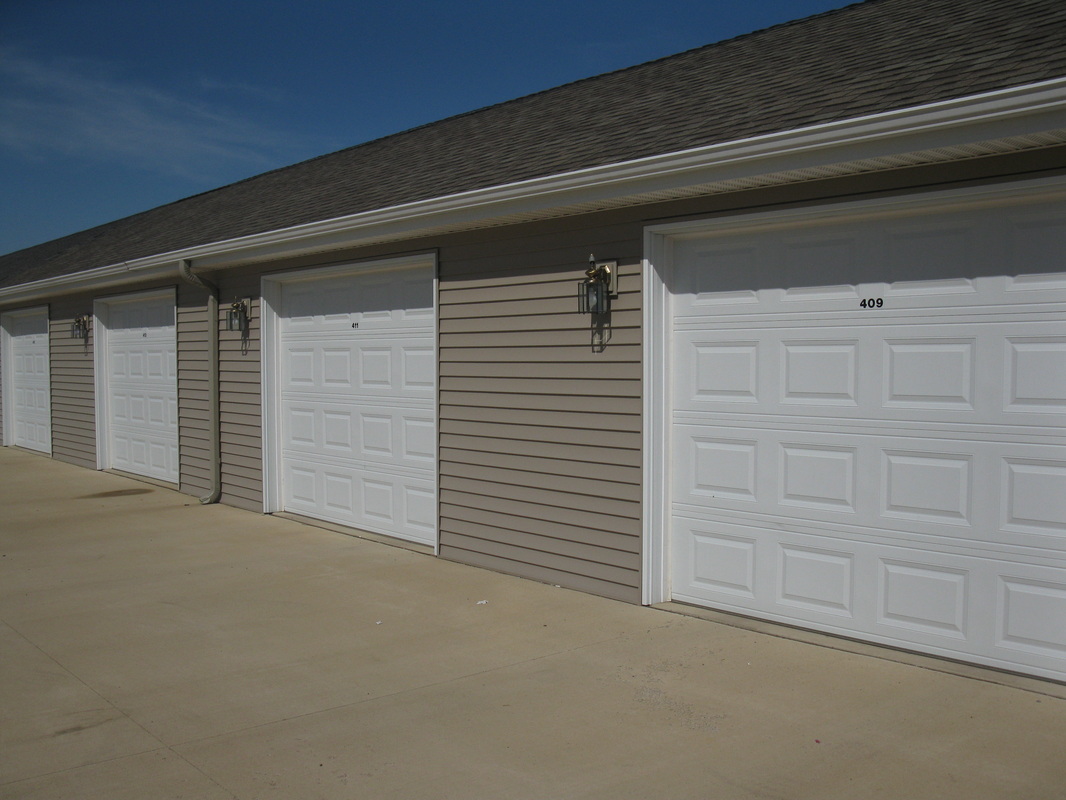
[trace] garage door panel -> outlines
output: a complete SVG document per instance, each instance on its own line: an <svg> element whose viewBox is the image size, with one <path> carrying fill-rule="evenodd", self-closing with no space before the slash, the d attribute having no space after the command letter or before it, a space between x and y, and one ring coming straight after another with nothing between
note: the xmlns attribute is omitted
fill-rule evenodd
<svg viewBox="0 0 1066 800"><path fill-rule="evenodd" d="M19 416L15 422L13 443L19 446L47 453L50 446L50 424L43 421L34 422Z"/></svg>
<svg viewBox="0 0 1066 800"><path fill-rule="evenodd" d="M824 286L814 283L814 276L800 271L792 279L775 273L782 264L780 255L761 255L766 245L758 245L741 263L720 265L716 260L717 251L681 247L676 257L687 269L674 276L673 315L677 324L699 323L709 317L721 318L726 323L741 316L747 321L771 321L813 311L829 315L822 322L860 320L870 316L859 303L864 299L873 298L878 313L934 311L939 315L953 308L975 309L984 306L1014 306L1024 313L1033 313L1035 304L1046 305L1060 301L1066 288L1060 255L1046 255L1047 264L1021 263L1017 273L988 275L977 277L931 277L938 271L965 268L950 259L926 270L925 277L878 280L854 280L847 284ZM867 255L874 263L885 260L885 252L874 250ZM991 262L984 269L1002 269L1004 264ZM752 266L757 258L766 258L766 265ZM876 305L877 297L883 300L881 307ZM753 288L759 281L763 288ZM890 270L900 271L899 264Z"/></svg>
<svg viewBox="0 0 1066 800"><path fill-rule="evenodd" d="M1034 569L1027 575L1012 573L999 576L999 623L996 633L996 644L998 648L1046 657L1051 664L1066 656L1066 584L1060 580L1060 573Z"/></svg>
<svg viewBox="0 0 1066 800"><path fill-rule="evenodd" d="M674 573L676 600L717 607L817 629L964 659L979 651L992 663L1015 669L1019 660L1057 672L1066 653L1066 588L1061 569L976 557L963 557L931 551L916 550L865 541L841 549L833 539L741 524L712 526L690 522L683 524Z"/></svg>
<svg viewBox="0 0 1066 800"><path fill-rule="evenodd" d="M675 263L693 264L703 260L717 264L714 273L692 274L679 270L671 279L671 291L680 298L682 314L687 302L723 304L745 298L754 303L753 294L768 290L839 285L868 286L891 284L906 292L910 284L921 294L938 291L937 282L952 283L964 292L988 288L997 293L1004 282L1018 289L1030 283L1063 288L1061 252L1066 232L1066 202L1053 202L971 209L961 214L909 214L902 210L896 217L849 221L844 230L831 210L802 219L769 219L747 234L725 226L714 232L677 237L674 241ZM763 295L759 300L764 304L772 299Z"/></svg>
<svg viewBox="0 0 1066 800"><path fill-rule="evenodd" d="M165 434L173 429L176 424L177 416L176 398L162 395L165 389L113 387L111 398L111 423L118 428L125 426L142 431Z"/></svg>
<svg viewBox="0 0 1066 800"><path fill-rule="evenodd" d="M303 460L296 456L285 458L285 509L342 524L408 539L431 539L435 531L436 504L434 482L421 473L404 473L389 471L378 465L324 464L319 459Z"/></svg>
<svg viewBox="0 0 1066 800"><path fill-rule="evenodd" d="M860 342L853 338L787 340L780 342L778 358L780 365L780 403L788 405L801 405L857 407L859 399L858 374L860 358Z"/></svg>
<svg viewBox="0 0 1066 800"><path fill-rule="evenodd" d="M948 452L937 450L885 449L881 451L880 486L880 513L882 517L919 523L928 523L939 531L951 530L941 526L948 526L972 528L975 517L974 473L981 465L975 464L976 458L972 453Z"/></svg>
<svg viewBox="0 0 1066 800"><path fill-rule="evenodd" d="M972 579L970 571L959 567L956 563L949 564L937 563L935 558L918 562L908 558L883 557L878 559L878 592L877 625L906 630L909 634L966 639L968 627L968 601Z"/></svg>
<svg viewBox="0 0 1066 800"><path fill-rule="evenodd" d="M51 430L50 423L41 422L34 424L28 424L22 429L21 434L23 445L44 452L50 452L51 448ZM18 430L16 433L16 442L20 442L20 436Z"/></svg>
<svg viewBox="0 0 1066 800"><path fill-rule="evenodd" d="M171 474L177 469L178 449L176 444L164 439L147 437L139 430L128 431L116 430L112 433L113 462L117 467L129 472L151 477L158 476L162 479Z"/></svg>
<svg viewBox="0 0 1066 800"><path fill-rule="evenodd" d="M680 364L675 383L676 410L743 412L748 405L753 413L890 421L1023 426L1061 424L1066 402L1066 338L1054 333L1062 327L1059 320L1031 322L953 320L934 327L912 318L895 322L855 323L846 327L815 335L796 336L791 322L772 328L747 326L742 332L723 331L712 321L703 324L715 328L714 335L680 326L675 335L675 357Z"/></svg>
<svg viewBox="0 0 1066 800"><path fill-rule="evenodd" d="M393 465L432 468L435 462L435 427L433 410L422 407L399 408L395 406L364 403L332 403L323 401L301 402L297 400L282 400L282 438L284 452L318 454L325 458L339 458Z"/></svg>
<svg viewBox="0 0 1066 800"><path fill-rule="evenodd" d="M386 270L357 274L345 274L285 285L279 322L281 332L394 330L409 327L424 327L434 320L433 277L431 269L411 269L402 271Z"/></svg>
<svg viewBox="0 0 1066 800"><path fill-rule="evenodd" d="M176 438L162 426L154 426L160 430L154 433L148 425L129 424L125 425L112 424L110 433L111 441L110 445L111 464L113 468L170 482L176 482L179 472L178 449Z"/></svg>
<svg viewBox="0 0 1066 800"><path fill-rule="evenodd" d="M144 338L145 329L152 329L160 333L174 329L175 325L173 298L161 296L156 298L147 298L110 304L107 324L109 334L113 341L134 340Z"/></svg>
<svg viewBox="0 0 1066 800"><path fill-rule="evenodd" d="M1020 335L1005 338L1005 407L1008 412L1066 414L1066 386L1061 378L1066 372L1066 337L1049 335L1041 337Z"/></svg>
<svg viewBox="0 0 1066 800"><path fill-rule="evenodd" d="M904 408L910 410L947 410L953 412L974 412L978 403L976 391L978 336L975 330L971 336L934 336L884 339L881 363L883 372L882 379L881 403L884 408Z"/></svg>
<svg viewBox="0 0 1066 800"><path fill-rule="evenodd" d="M21 381L16 386L14 393L14 399L16 407L25 412L25 416L34 418L41 417L48 412L49 404L49 393L48 388L24 386ZM27 378L27 382L33 378ZM16 380L20 379L16 375Z"/></svg>
<svg viewBox="0 0 1066 800"><path fill-rule="evenodd" d="M155 384L167 388L176 378L176 350L166 329L157 329L152 332L154 337L162 338L163 341L146 342L142 339L109 339L109 343L113 348L114 357L110 361L110 377L116 384L131 383L142 386Z"/></svg>
<svg viewBox="0 0 1066 800"><path fill-rule="evenodd" d="M692 515L718 515L722 510L868 528L872 535L908 535L985 551L989 545L1066 551L1066 462L1051 457L1064 451L1055 445L975 441L971 438L936 440L935 431L890 431L880 436L860 429L846 432L803 431L800 423L783 427L745 428L742 423L693 419L675 422L675 464L672 492L674 509ZM864 536L858 529L846 536Z"/></svg>
<svg viewBox="0 0 1066 800"><path fill-rule="evenodd" d="M1029 533L1046 538L1048 547L1066 547L1066 493L1062 492L1066 484L1066 461L1043 458L1025 458L1020 455L1003 457L1000 486L1002 527L1003 532Z"/></svg>
<svg viewBox="0 0 1066 800"><path fill-rule="evenodd" d="M302 339L285 342L282 357L285 368L282 373L281 392L307 390L326 395L333 393L346 396L353 393L374 397L381 397L434 399L435 393L435 358L432 338L424 335L397 339L373 339L357 341L309 341Z"/></svg>
<svg viewBox="0 0 1066 800"><path fill-rule="evenodd" d="M844 549L835 538L782 530L771 523L766 527L741 521L711 524L706 521L682 520L681 527L682 558L675 559L675 587L687 578L688 582L674 592L675 598L690 602L710 602L736 610L756 611L850 630L856 626L846 620L871 616L872 606L861 610L856 604L856 585L870 587L875 578L872 560L860 555L876 546L866 542Z"/></svg>

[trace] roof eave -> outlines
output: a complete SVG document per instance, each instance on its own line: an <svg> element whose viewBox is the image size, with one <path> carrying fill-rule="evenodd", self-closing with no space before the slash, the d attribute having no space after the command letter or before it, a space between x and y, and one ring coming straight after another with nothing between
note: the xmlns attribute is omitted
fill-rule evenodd
<svg viewBox="0 0 1066 800"><path fill-rule="evenodd" d="M1053 80L924 105L470 191L212 243L0 289L0 303L32 301L53 295L126 285L171 273L179 261L190 260L196 270L219 270L248 264L357 246L667 200L929 163L938 163L1066 143L1066 77Z"/></svg>

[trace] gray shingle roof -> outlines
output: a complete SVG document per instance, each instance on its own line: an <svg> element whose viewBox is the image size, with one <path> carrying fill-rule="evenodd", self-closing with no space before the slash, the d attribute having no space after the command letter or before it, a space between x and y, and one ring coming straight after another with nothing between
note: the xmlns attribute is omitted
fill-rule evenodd
<svg viewBox="0 0 1066 800"><path fill-rule="evenodd" d="M954 98L1066 76L1066 3L1061 0L869 0L855 5L474 111L306 161L53 241L0 257L0 286L8 286L213 242L455 193Z"/></svg>

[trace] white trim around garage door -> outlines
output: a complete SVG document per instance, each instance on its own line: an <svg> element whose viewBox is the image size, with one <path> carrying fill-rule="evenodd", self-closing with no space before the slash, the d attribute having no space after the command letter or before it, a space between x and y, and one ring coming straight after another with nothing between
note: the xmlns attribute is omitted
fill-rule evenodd
<svg viewBox="0 0 1066 800"><path fill-rule="evenodd" d="M176 330L176 293L173 287L162 289L96 298L94 302L94 330L95 334L94 357L94 381L97 459L97 468L103 470L114 468L114 456L112 445L111 405L110 401L109 380L112 366L109 355L110 313L113 305L158 300L169 300L175 315L172 324ZM173 482L178 483L178 475L172 475ZM145 477L160 477L146 474Z"/></svg>
<svg viewBox="0 0 1066 800"><path fill-rule="evenodd" d="M284 378L282 360L282 322L284 289L305 282L385 272L400 272L423 269L432 273L433 335L433 353L437 352L437 266L435 254L431 253L334 265L317 269L305 269L264 275L261 282L262 374L263 464L264 512L269 513L285 510L283 479L284 471L282 437L282 385ZM434 430L439 418L439 395L436 385L436 361L434 356L433 372L434 378L433 406ZM440 471L437 465L436 440L434 435L432 447L434 497L436 497ZM439 545L439 537L436 532L436 519L440 516L436 499L433 504L434 521L432 543L435 553ZM392 535L387 529L374 532Z"/></svg>
<svg viewBox="0 0 1066 800"><path fill-rule="evenodd" d="M684 437L678 438L677 452L672 451L676 437L671 409L688 407L691 401L683 399L688 382L680 375L672 374L672 360L676 336L683 336L673 331L673 319L678 313L691 314L687 305L678 306L681 310L675 309L676 300L672 287L679 283L689 286L691 278L681 279L689 273L680 269L681 250L694 253L693 246L703 246L699 242L722 241L722 253L726 252L733 242L767 241L776 235L776 229L801 231L800 235L807 236L824 227L830 230L843 230L826 226L850 225L852 230L877 230L886 225L904 224L911 225L913 220L930 221L935 225L937 213L955 212L974 220L998 220L1001 208L1004 214L1029 213L1025 207L1037 209L1044 204L1062 204L1066 199L1066 179L1061 178L1018 181L997 186L935 192L849 203L831 204L808 208L740 214L708 220L653 226L645 229L644 289L645 293L645 343L644 347L645 369L644 377L646 390L644 405L644 563L643 599L646 604L664 603L679 595L683 600L691 591L685 586L672 587L672 575L688 574L688 560L672 563L673 532L674 501L689 502L687 494L671 497L682 490L678 487L692 482L676 472L682 446L686 446ZM969 660L990 666L1016 670L1049 677L1061 678L1063 674L1061 653L1055 657L1046 655L1057 645L1040 643L1038 634L1032 634L1032 642L1028 641L1029 631L1023 635L1019 632L1025 626L1019 622L1016 631L1002 621L995 624L1003 646L994 653L994 647L982 644L974 651L967 651L961 646L957 649L924 641L921 636L915 636L913 645L905 643L906 637L896 638L883 637L878 633L864 631L856 637L875 641L879 641L928 653ZM1046 493L1042 501L1032 493L1052 492L1052 475L1062 475L1061 457L1053 462L1043 461L1030 463L1031 459L1005 459L1008 468L1013 466L1019 475L1028 469L1035 476L1039 473L1041 482L1034 479L1019 501L1045 510L1033 517L1047 522L1031 523L1007 513L1005 526L1008 532L1002 546L998 543L975 546L975 553L984 548L982 556L992 560L999 557L1012 558L1005 540L1012 539L1014 529L1033 528L1036 533L1045 533L1039 527L1059 529L1062 523L1052 523L1054 512L1046 510L1055 507ZM999 614L994 605L1001 609L1006 604L1019 603L1023 605L1039 594L1041 607L1050 611L1062 604L1061 579L1052 586L1048 577L1035 574L1042 569L1048 574L1066 562L1062 555L1049 555L1044 567L1032 567L1033 577L1028 576L1013 583L1009 580L1000 580L1000 590L995 596L991 594L978 596L982 614L994 612ZM742 307L730 300L730 304L716 306L717 310L698 311L708 319L698 323L716 331L721 329L721 335L716 338L735 336L741 339L756 338L756 333L749 334L721 315L732 314L738 321L746 314L759 314L759 308L753 305ZM787 615L752 610L752 615L845 635L854 635L842 627L811 621L805 623L803 614L797 615L795 622ZM1003 402L1019 415L1031 405L1035 411L1058 412L1061 405L1052 403L1049 396L1038 401L1033 399L1013 401L1005 396ZM1046 285L1061 288L1061 276L1051 281L1036 276L1029 278L1017 278L1019 288L1029 287L1032 291ZM950 317L931 304L930 311L940 316L927 318L920 314L912 316L915 324L922 323L931 329L934 324L942 324L941 320L955 322L956 317ZM1034 356L1025 379L1030 382L1037 381L1045 392L1053 385L1061 387L1061 382L1056 383L1054 378L1036 378L1037 360ZM1033 319L1053 320L1054 297L1040 300L1049 305L1042 317L1035 308ZM1026 335L1016 339L1025 352L1047 349L1048 345L1034 345ZM807 331L816 330L809 325L824 324L812 318L806 321L799 319L797 301L795 309L787 308L798 323L808 325ZM1041 364L1048 364L1047 369L1055 369L1050 349ZM719 428L729 429L730 423L724 419L714 423ZM730 509L726 500L713 500L714 505ZM1031 446L1045 443L1043 438L1039 444L1030 436L1024 440ZM1006 654L1012 650L1020 653L1017 662ZM941 291L963 291L946 285L953 282L939 282L947 286ZM685 468L690 468L692 457L691 453L685 456ZM729 611L736 605L739 610L744 604L728 604L721 606ZM737 303L755 303L753 299L738 297ZM679 385L679 397L672 397L674 384ZM1061 437L1054 437L1044 445L1062 442ZM680 290L688 298L693 290L689 288ZM986 524L995 529L997 523L995 518ZM921 287L923 291L933 293L934 287ZM1054 336L1055 342L1062 342L1062 333ZM679 322L691 325L688 318L679 318ZM710 599L700 599L699 603L711 604ZM1061 223L1056 223L1060 232L1053 235L1061 237ZM879 594L878 603L884 604L885 598ZM767 366L776 368L772 357ZM765 326L768 322L758 322L755 327ZM903 512L897 513L888 516L907 516ZM747 605L755 609L759 605L754 602ZM679 574L674 567L685 566ZM1061 344L1057 346L1057 353L1062 353ZM1047 629L1041 629L1040 634L1048 634ZM1050 636L1049 641L1063 638ZM1045 258L1045 269L1051 263ZM714 302L720 304L725 302L724 298ZM763 494L773 495L776 489ZM692 558L691 554L685 554L685 559ZM1059 546L1048 543L1047 548ZM899 411L892 408L885 413ZM1031 480L1025 472L1024 480ZM992 586L987 581L981 586ZM1054 602L1048 599L1054 593ZM998 387L1000 395L1005 390ZM1002 435L1012 435L1012 431Z"/></svg>

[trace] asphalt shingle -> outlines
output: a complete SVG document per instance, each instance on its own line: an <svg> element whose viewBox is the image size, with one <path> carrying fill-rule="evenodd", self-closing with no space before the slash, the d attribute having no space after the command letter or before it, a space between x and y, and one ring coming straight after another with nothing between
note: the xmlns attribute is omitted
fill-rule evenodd
<svg viewBox="0 0 1066 800"><path fill-rule="evenodd" d="M0 257L0 286L9 286L208 243L513 182L1023 85L1066 75L1066 3L1057 0L868 0L862 3L460 115L293 165L69 236Z"/></svg>

